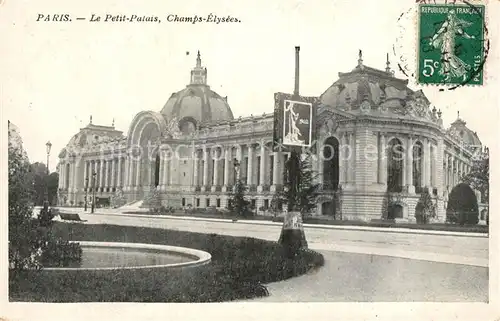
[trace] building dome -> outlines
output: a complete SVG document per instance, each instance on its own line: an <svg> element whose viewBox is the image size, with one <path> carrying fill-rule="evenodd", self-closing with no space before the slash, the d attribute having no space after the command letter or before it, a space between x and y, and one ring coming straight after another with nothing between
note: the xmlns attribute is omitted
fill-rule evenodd
<svg viewBox="0 0 500 321"><path fill-rule="evenodd" d="M457 119L452 123L450 127L447 131L448 135L454 138L465 145L470 147L479 148L483 145L482 144L476 132L473 131L466 126L466 122L460 118L458 114Z"/></svg>
<svg viewBox="0 0 500 321"><path fill-rule="evenodd" d="M231 109L227 102L227 97L223 97L211 90L207 83L207 69L201 66L201 61L200 54L198 51L196 67L191 70L191 82L186 88L178 92L172 94L160 112L167 120L176 119L180 121L179 125L181 126L183 121L188 120L196 126L202 123L206 123L230 120L234 118Z"/></svg>
<svg viewBox="0 0 500 321"><path fill-rule="evenodd" d="M396 78L390 68L390 64L387 58L385 71L369 67L364 65L361 52L360 52L358 64L351 72L343 73L339 73L339 79L324 92L320 97L321 104L353 113L367 113L373 115L403 117L434 122L437 122L436 109L431 110L430 103L422 91L414 91L408 87L408 80Z"/></svg>
<svg viewBox="0 0 500 321"><path fill-rule="evenodd" d="M87 148L90 146L103 143L111 143L118 142L124 138L121 131L115 129L114 124L114 119L112 125L108 126L96 125L92 123L92 116L90 116L90 120L89 124L85 127L80 129L80 131L71 137L71 138L67 144L61 151L59 155L60 158L65 157L67 153L72 154L79 150Z"/></svg>

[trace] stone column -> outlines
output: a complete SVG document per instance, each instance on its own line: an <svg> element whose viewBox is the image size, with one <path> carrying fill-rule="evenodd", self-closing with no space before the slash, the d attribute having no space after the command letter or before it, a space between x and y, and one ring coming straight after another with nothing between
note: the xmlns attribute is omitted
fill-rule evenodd
<svg viewBox="0 0 500 321"><path fill-rule="evenodd" d="M69 159L66 165L64 176L65 180L64 179L65 189L69 190L71 187L71 162Z"/></svg>
<svg viewBox="0 0 500 321"><path fill-rule="evenodd" d="M63 178L62 183L62 188L65 189L67 188L66 183L66 178L67 172L66 174L67 168L67 164L65 163L63 164L62 173Z"/></svg>
<svg viewBox="0 0 500 321"><path fill-rule="evenodd" d="M356 163L356 144L355 137L353 133L349 133L349 150L350 148L349 158L347 162L348 170L348 183L352 185L355 185L355 175L354 170Z"/></svg>
<svg viewBox="0 0 500 321"><path fill-rule="evenodd" d="M431 145L430 152L431 161L430 168L430 185L434 188L436 188L441 189L438 187L440 187L438 183L438 173L437 166L438 162L437 153L437 146L433 145Z"/></svg>
<svg viewBox="0 0 500 321"><path fill-rule="evenodd" d="M124 191L128 191L129 185L128 180L129 182L129 162L128 157L125 157L124 160L124 168L123 185L123 189Z"/></svg>
<svg viewBox="0 0 500 321"><path fill-rule="evenodd" d="M455 185L456 179L455 181L456 165L456 161L454 157L452 155L451 157L451 181L450 192Z"/></svg>
<svg viewBox="0 0 500 321"><path fill-rule="evenodd" d="M449 171L448 166L449 165L448 161L448 157L445 153L444 158L444 166L443 164L444 169L443 171L444 177L443 182L444 180L444 188L446 191L446 189L449 184L448 179L449 175Z"/></svg>
<svg viewBox="0 0 500 321"><path fill-rule="evenodd" d="M218 165L219 167L218 160L218 152L219 151L215 150L212 152L214 153L212 158L213 162L213 166L212 168L213 174L211 178L211 191L215 191L218 184Z"/></svg>
<svg viewBox="0 0 500 321"><path fill-rule="evenodd" d="M379 135L378 156L378 180L377 180L379 184L383 184L387 181L384 178L383 168L384 166L384 162L385 156L384 158L385 142L385 138L384 134L380 132Z"/></svg>
<svg viewBox="0 0 500 321"><path fill-rule="evenodd" d="M173 157L169 160L168 164L169 178L169 184L170 186L174 186L176 184L175 175L177 175L173 172L175 172L175 167L177 164L177 159L174 154Z"/></svg>
<svg viewBox="0 0 500 321"><path fill-rule="evenodd" d="M317 164L318 180L318 184L322 185L324 181L324 155L323 150L324 148L322 140L321 142L318 142L316 154L317 158Z"/></svg>
<svg viewBox="0 0 500 321"><path fill-rule="evenodd" d="M415 193L415 187L413 184L413 140L411 136L410 135L407 139L406 161L405 168L407 173L406 182L408 193L413 194Z"/></svg>
<svg viewBox="0 0 500 321"><path fill-rule="evenodd" d="M220 186L220 160L222 156L222 151L219 149L218 148L215 152L214 167L213 169L214 173L213 185L216 186Z"/></svg>
<svg viewBox="0 0 500 321"><path fill-rule="evenodd" d="M283 185L282 184L281 180L283 176L282 173L282 152L280 151L274 151L273 154L273 191L277 190L279 186Z"/></svg>
<svg viewBox="0 0 500 321"><path fill-rule="evenodd" d="M72 182L71 178L72 170L72 165L71 160L68 160L67 168L65 174L65 186L68 191L70 191L72 188L71 182Z"/></svg>
<svg viewBox="0 0 500 321"><path fill-rule="evenodd" d="M452 188L456 186L454 185L457 185L457 176L458 168L457 170L458 165L458 161L454 156L453 158L453 184Z"/></svg>
<svg viewBox="0 0 500 321"><path fill-rule="evenodd" d="M229 184L230 170L231 151L231 147L229 146L228 145L225 149L224 168L224 184L223 191L227 191L227 188Z"/></svg>
<svg viewBox="0 0 500 321"><path fill-rule="evenodd" d="M61 177L60 182L62 190L63 189L65 188L65 178L66 172L65 174L66 170L66 163L62 163L60 167L61 173Z"/></svg>
<svg viewBox="0 0 500 321"><path fill-rule="evenodd" d="M95 167L94 169L95 164L93 160L89 160L88 163L88 170L87 174L88 180L88 187L90 188L92 185L93 174L95 170Z"/></svg>
<svg viewBox="0 0 500 321"><path fill-rule="evenodd" d="M129 183L128 181L129 186L129 190L132 191L134 190L135 181L134 170L135 166L135 162L131 157L129 160L129 169L128 167L129 175Z"/></svg>
<svg viewBox="0 0 500 321"><path fill-rule="evenodd" d="M159 179L159 183L158 189L161 191L163 191L165 187L164 177L164 173L165 169L164 170L165 157L164 157L161 152L159 155L160 157L159 174L158 172Z"/></svg>
<svg viewBox="0 0 500 321"><path fill-rule="evenodd" d="M236 153L236 158L240 167L238 171L236 172L238 173L237 180L239 180L240 179L242 170L241 171L242 154L242 149L241 145L238 145Z"/></svg>
<svg viewBox="0 0 500 321"><path fill-rule="evenodd" d="M84 189L88 188L87 187L86 184L86 180L88 176L88 162L86 159L84 162L84 175L83 179Z"/></svg>
<svg viewBox="0 0 500 321"><path fill-rule="evenodd" d="M148 157L144 162L146 166L146 181L145 183L148 188L150 188L153 184L153 178L152 180L153 172L153 166L154 162Z"/></svg>
<svg viewBox="0 0 500 321"><path fill-rule="evenodd" d="M63 167L61 162L59 162L58 173L58 189L61 189L62 187L62 167Z"/></svg>
<svg viewBox="0 0 500 321"><path fill-rule="evenodd" d="M248 186L252 186L254 184L254 180L253 175L254 177L253 170L254 151L254 147L252 143L248 144L248 155L247 174L247 184Z"/></svg>
<svg viewBox="0 0 500 321"><path fill-rule="evenodd" d="M433 194L432 193L431 186L431 160L432 162L431 153L431 147L430 142L428 138L427 137L424 141L424 172L425 174L423 178L424 178L424 182L423 186L427 187L429 189L429 193Z"/></svg>
<svg viewBox="0 0 500 321"><path fill-rule="evenodd" d="M99 161L99 185L98 185L101 191L103 190L104 186L104 161L105 160L101 159Z"/></svg>
<svg viewBox="0 0 500 321"><path fill-rule="evenodd" d="M66 184L65 188L70 192L72 191L72 179L71 175L72 171L72 165L71 160L68 160L67 171L66 175L65 176L65 184Z"/></svg>
<svg viewBox="0 0 500 321"><path fill-rule="evenodd" d="M449 192L450 192L453 186L453 159L451 155L449 155L448 158L448 169L447 167L448 175L448 188Z"/></svg>
<svg viewBox="0 0 500 321"><path fill-rule="evenodd" d="M101 178L100 173L101 163L100 159L96 159L95 161L94 159L95 171L96 174L95 179L95 184L94 188L96 189L96 192L100 190L100 182Z"/></svg>
<svg viewBox="0 0 500 321"><path fill-rule="evenodd" d="M260 150L260 175L260 183L258 187L258 192L262 192L263 190L263 186L267 185L266 184L265 177L266 179L266 164L267 158L265 144L262 142Z"/></svg>
<svg viewBox="0 0 500 321"><path fill-rule="evenodd" d="M173 157L173 153L166 153L165 155L165 159L163 163L163 175L162 179L164 183L164 187L166 190L168 185L169 187L170 183L170 164L171 160Z"/></svg>
<svg viewBox="0 0 500 321"><path fill-rule="evenodd" d="M75 193L79 191L81 187L82 183L81 176L81 165L83 160L81 158L76 160L75 161L74 183L74 191ZM75 203L77 202L76 198L76 194L75 197Z"/></svg>
<svg viewBox="0 0 500 321"><path fill-rule="evenodd" d="M105 169L104 182L104 186L105 188L109 188L109 176L110 160L108 159L109 160L105 160Z"/></svg>
<svg viewBox="0 0 500 321"><path fill-rule="evenodd" d="M203 173L203 185L202 190L206 190L207 187L209 182L208 183L209 175L208 177L209 171L209 152L208 148L204 147L204 154Z"/></svg>
<svg viewBox="0 0 500 321"><path fill-rule="evenodd" d="M116 186L116 182L115 184L116 178L116 160L114 157L111 161L111 179L110 186L111 188L115 188Z"/></svg>
<svg viewBox="0 0 500 321"><path fill-rule="evenodd" d="M122 185L122 157L118 158L118 163L117 180L116 185L117 187L121 187Z"/></svg>
<svg viewBox="0 0 500 321"><path fill-rule="evenodd" d="M345 133L342 133L341 136L339 144L339 151L338 149L339 155L339 185L345 186L346 176L346 168L345 164L346 150L345 152L346 137Z"/></svg>
<svg viewBox="0 0 500 321"><path fill-rule="evenodd" d="M142 160L140 159L136 161L135 160L136 173L135 186L135 190L139 190L139 187L143 184L139 183L141 182L141 164Z"/></svg>
<svg viewBox="0 0 500 321"><path fill-rule="evenodd" d="M193 186L196 187L199 185L199 166L198 151L195 151L193 155L193 161L192 159L193 165ZM194 202L193 205L194 207Z"/></svg>
<svg viewBox="0 0 500 321"><path fill-rule="evenodd" d="M74 170L75 172L74 165L74 160L71 160L70 162L69 177L68 188L69 192L73 192L74 180Z"/></svg>

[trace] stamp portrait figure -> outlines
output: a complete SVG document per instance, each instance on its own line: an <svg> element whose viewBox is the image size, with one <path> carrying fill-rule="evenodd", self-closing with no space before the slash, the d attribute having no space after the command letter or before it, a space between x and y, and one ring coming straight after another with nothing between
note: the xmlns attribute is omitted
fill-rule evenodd
<svg viewBox="0 0 500 321"><path fill-rule="evenodd" d="M471 66L456 55L456 37L462 36L467 39L474 39L474 35L469 35L464 29L472 25L472 23L457 17L454 10L450 10L445 21L444 21L439 30L435 33L430 42L431 46L441 50L441 58L442 64L439 73L445 77L445 81L451 80L451 78L462 78L462 81L465 81L467 77L467 71L470 70Z"/></svg>

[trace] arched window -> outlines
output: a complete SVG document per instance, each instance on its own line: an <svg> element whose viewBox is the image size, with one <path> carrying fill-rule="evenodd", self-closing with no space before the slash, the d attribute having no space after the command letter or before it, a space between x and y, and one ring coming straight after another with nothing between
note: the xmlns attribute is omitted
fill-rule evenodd
<svg viewBox="0 0 500 321"><path fill-rule="evenodd" d="M158 187L159 186L160 178L160 174L159 176L160 170L160 156L157 154L155 161L154 174L154 186Z"/></svg>
<svg viewBox="0 0 500 321"><path fill-rule="evenodd" d="M334 202L330 201L326 201L321 204L321 209L322 215L330 216L334 216L332 217L335 218L336 212L335 206Z"/></svg>
<svg viewBox="0 0 500 321"><path fill-rule="evenodd" d="M415 188L415 192L419 194L422 190L423 182L422 172L423 160L423 146L421 142L417 141L413 146L413 154L412 152L413 159L412 163L413 163L412 167L413 179L412 184Z"/></svg>
<svg viewBox="0 0 500 321"><path fill-rule="evenodd" d="M403 169L404 151L403 146L400 140L396 138L394 138L389 141L386 152L387 154L387 190L390 192L401 192L403 183Z"/></svg>
<svg viewBox="0 0 500 321"><path fill-rule="evenodd" d="M403 206L400 204L390 204L388 207L387 219L389 220L393 220L397 218L403 218Z"/></svg>
<svg viewBox="0 0 500 321"><path fill-rule="evenodd" d="M331 190L337 190L339 183L339 141L334 137L330 137L325 140L323 148L323 179L324 189Z"/></svg>
<svg viewBox="0 0 500 321"><path fill-rule="evenodd" d="M69 186L70 178L70 164L66 164L65 167L65 172L66 170L65 177L65 186ZM97 187L97 184L96 185Z"/></svg>

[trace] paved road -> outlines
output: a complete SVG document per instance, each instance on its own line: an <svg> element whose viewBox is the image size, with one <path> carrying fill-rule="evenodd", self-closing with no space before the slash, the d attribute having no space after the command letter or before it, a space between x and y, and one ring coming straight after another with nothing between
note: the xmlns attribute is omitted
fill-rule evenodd
<svg viewBox="0 0 500 321"><path fill-rule="evenodd" d="M268 285L271 296L256 301L279 301L284 302L305 301L465 301L484 302L488 300L488 238L473 237L370 232L366 231L332 230L313 228L306 228L305 232L310 248L317 250L325 256L325 266L318 270L303 276ZM214 233L226 235L254 237L269 240L277 240L280 232L280 226L242 224L229 222L212 222L192 220L140 217L125 215L95 214L81 214L91 224L109 224L143 226L195 232Z"/></svg>
<svg viewBox="0 0 500 321"><path fill-rule="evenodd" d="M365 231L347 230L337 230L313 228L304 228L310 248L317 250L337 251L355 253L375 254L450 263L483 266L488 266L488 238L482 237L471 237L440 235L427 235ZM243 224L226 221L221 222L164 218L141 217L128 215L88 214L80 214L91 223L106 223L110 224L143 226L172 229L195 232L224 234L225 235L254 237L274 241L278 239L281 227L277 225Z"/></svg>

